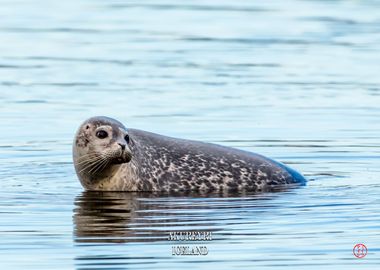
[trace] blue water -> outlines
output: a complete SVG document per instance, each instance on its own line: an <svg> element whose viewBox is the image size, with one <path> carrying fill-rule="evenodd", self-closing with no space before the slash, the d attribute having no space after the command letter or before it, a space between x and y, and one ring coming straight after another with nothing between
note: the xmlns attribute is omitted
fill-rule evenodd
<svg viewBox="0 0 380 270"><path fill-rule="evenodd" d="M17 1L3 0L0 4L0 213L0 269L234 269L377 269L380 264L380 110L380 2L376 1L161 1L86 1ZM71 145L75 131L83 120L94 115L106 115L120 120L127 126L172 136L217 143L259 153L283 162L303 173L309 180L306 186L277 193L259 194L236 194L228 196L162 196L156 194L112 193L84 193L75 174L71 158ZM200 242L176 242L167 240L172 231L206 231L212 233L212 240ZM209 254L202 256L172 256L172 245L206 246ZM364 243L368 249L367 257L357 260L352 251L356 243Z"/></svg>

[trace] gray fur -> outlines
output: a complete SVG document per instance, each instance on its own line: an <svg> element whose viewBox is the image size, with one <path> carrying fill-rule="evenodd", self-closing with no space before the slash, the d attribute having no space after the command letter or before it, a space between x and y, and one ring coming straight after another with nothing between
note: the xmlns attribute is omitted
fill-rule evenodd
<svg viewBox="0 0 380 270"><path fill-rule="evenodd" d="M305 180L300 174L284 165L263 156L249 152L214 144L168 137L136 129L127 129L119 122L110 118L95 117L86 121L79 129L74 144L74 153L77 148L89 147L92 142L87 135L82 132L85 125L89 122L96 126L108 124L115 131L109 145L112 145L114 138L119 138L118 133L120 128L128 134L130 139L128 146L132 158L130 162L119 164L111 164L97 175L91 176L78 174L82 184L87 190L141 191L164 191L168 192L185 191L227 191L232 190L265 191L276 187L299 183L303 184ZM74 165L79 157L78 152L74 157ZM77 173L79 169L76 164Z"/></svg>

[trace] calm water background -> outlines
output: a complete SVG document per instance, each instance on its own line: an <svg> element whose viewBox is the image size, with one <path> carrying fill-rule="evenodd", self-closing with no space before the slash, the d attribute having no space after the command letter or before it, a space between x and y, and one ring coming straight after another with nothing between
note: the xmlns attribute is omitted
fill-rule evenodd
<svg viewBox="0 0 380 270"><path fill-rule="evenodd" d="M44 1L0 0L0 7L0 265L1 269L174 269L182 268L217 269L245 268L250 269L376 269L380 263L380 21L380 1L99 1ZM119 119L129 127L139 128L167 135L218 143L264 154L290 165L303 173L309 180L307 186L281 193L201 197L119 193L84 193L76 177L71 160L71 144L77 126L86 118L95 115L106 115ZM178 243L166 241L169 231L205 230L213 232L213 241L205 243ZM171 256L171 246L205 244L210 252L207 256ZM370 251L365 259L353 257L352 248L357 243L365 243Z"/></svg>

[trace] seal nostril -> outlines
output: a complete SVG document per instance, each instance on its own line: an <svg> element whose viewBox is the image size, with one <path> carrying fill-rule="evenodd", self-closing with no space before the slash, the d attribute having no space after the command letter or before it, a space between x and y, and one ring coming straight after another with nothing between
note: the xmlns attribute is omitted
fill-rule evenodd
<svg viewBox="0 0 380 270"><path fill-rule="evenodd" d="M122 150L125 150L126 145L125 144L117 143L121 146Z"/></svg>

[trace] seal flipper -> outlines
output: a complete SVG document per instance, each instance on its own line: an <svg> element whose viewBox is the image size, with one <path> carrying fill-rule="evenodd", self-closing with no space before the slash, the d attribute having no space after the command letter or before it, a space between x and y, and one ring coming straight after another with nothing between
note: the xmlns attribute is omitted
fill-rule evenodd
<svg viewBox="0 0 380 270"><path fill-rule="evenodd" d="M290 183L298 183L302 185L306 185L307 180L306 179L302 174L295 170L280 162L273 160L273 162L274 162L282 168L286 170L290 175L292 179L292 182Z"/></svg>
<svg viewBox="0 0 380 270"><path fill-rule="evenodd" d="M306 185L307 180L305 179L303 175L300 174L300 173L293 169L289 167L285 166L285 168L291 176L292 176L293 180L294 183L298 183L302 185Z"/></svg>

